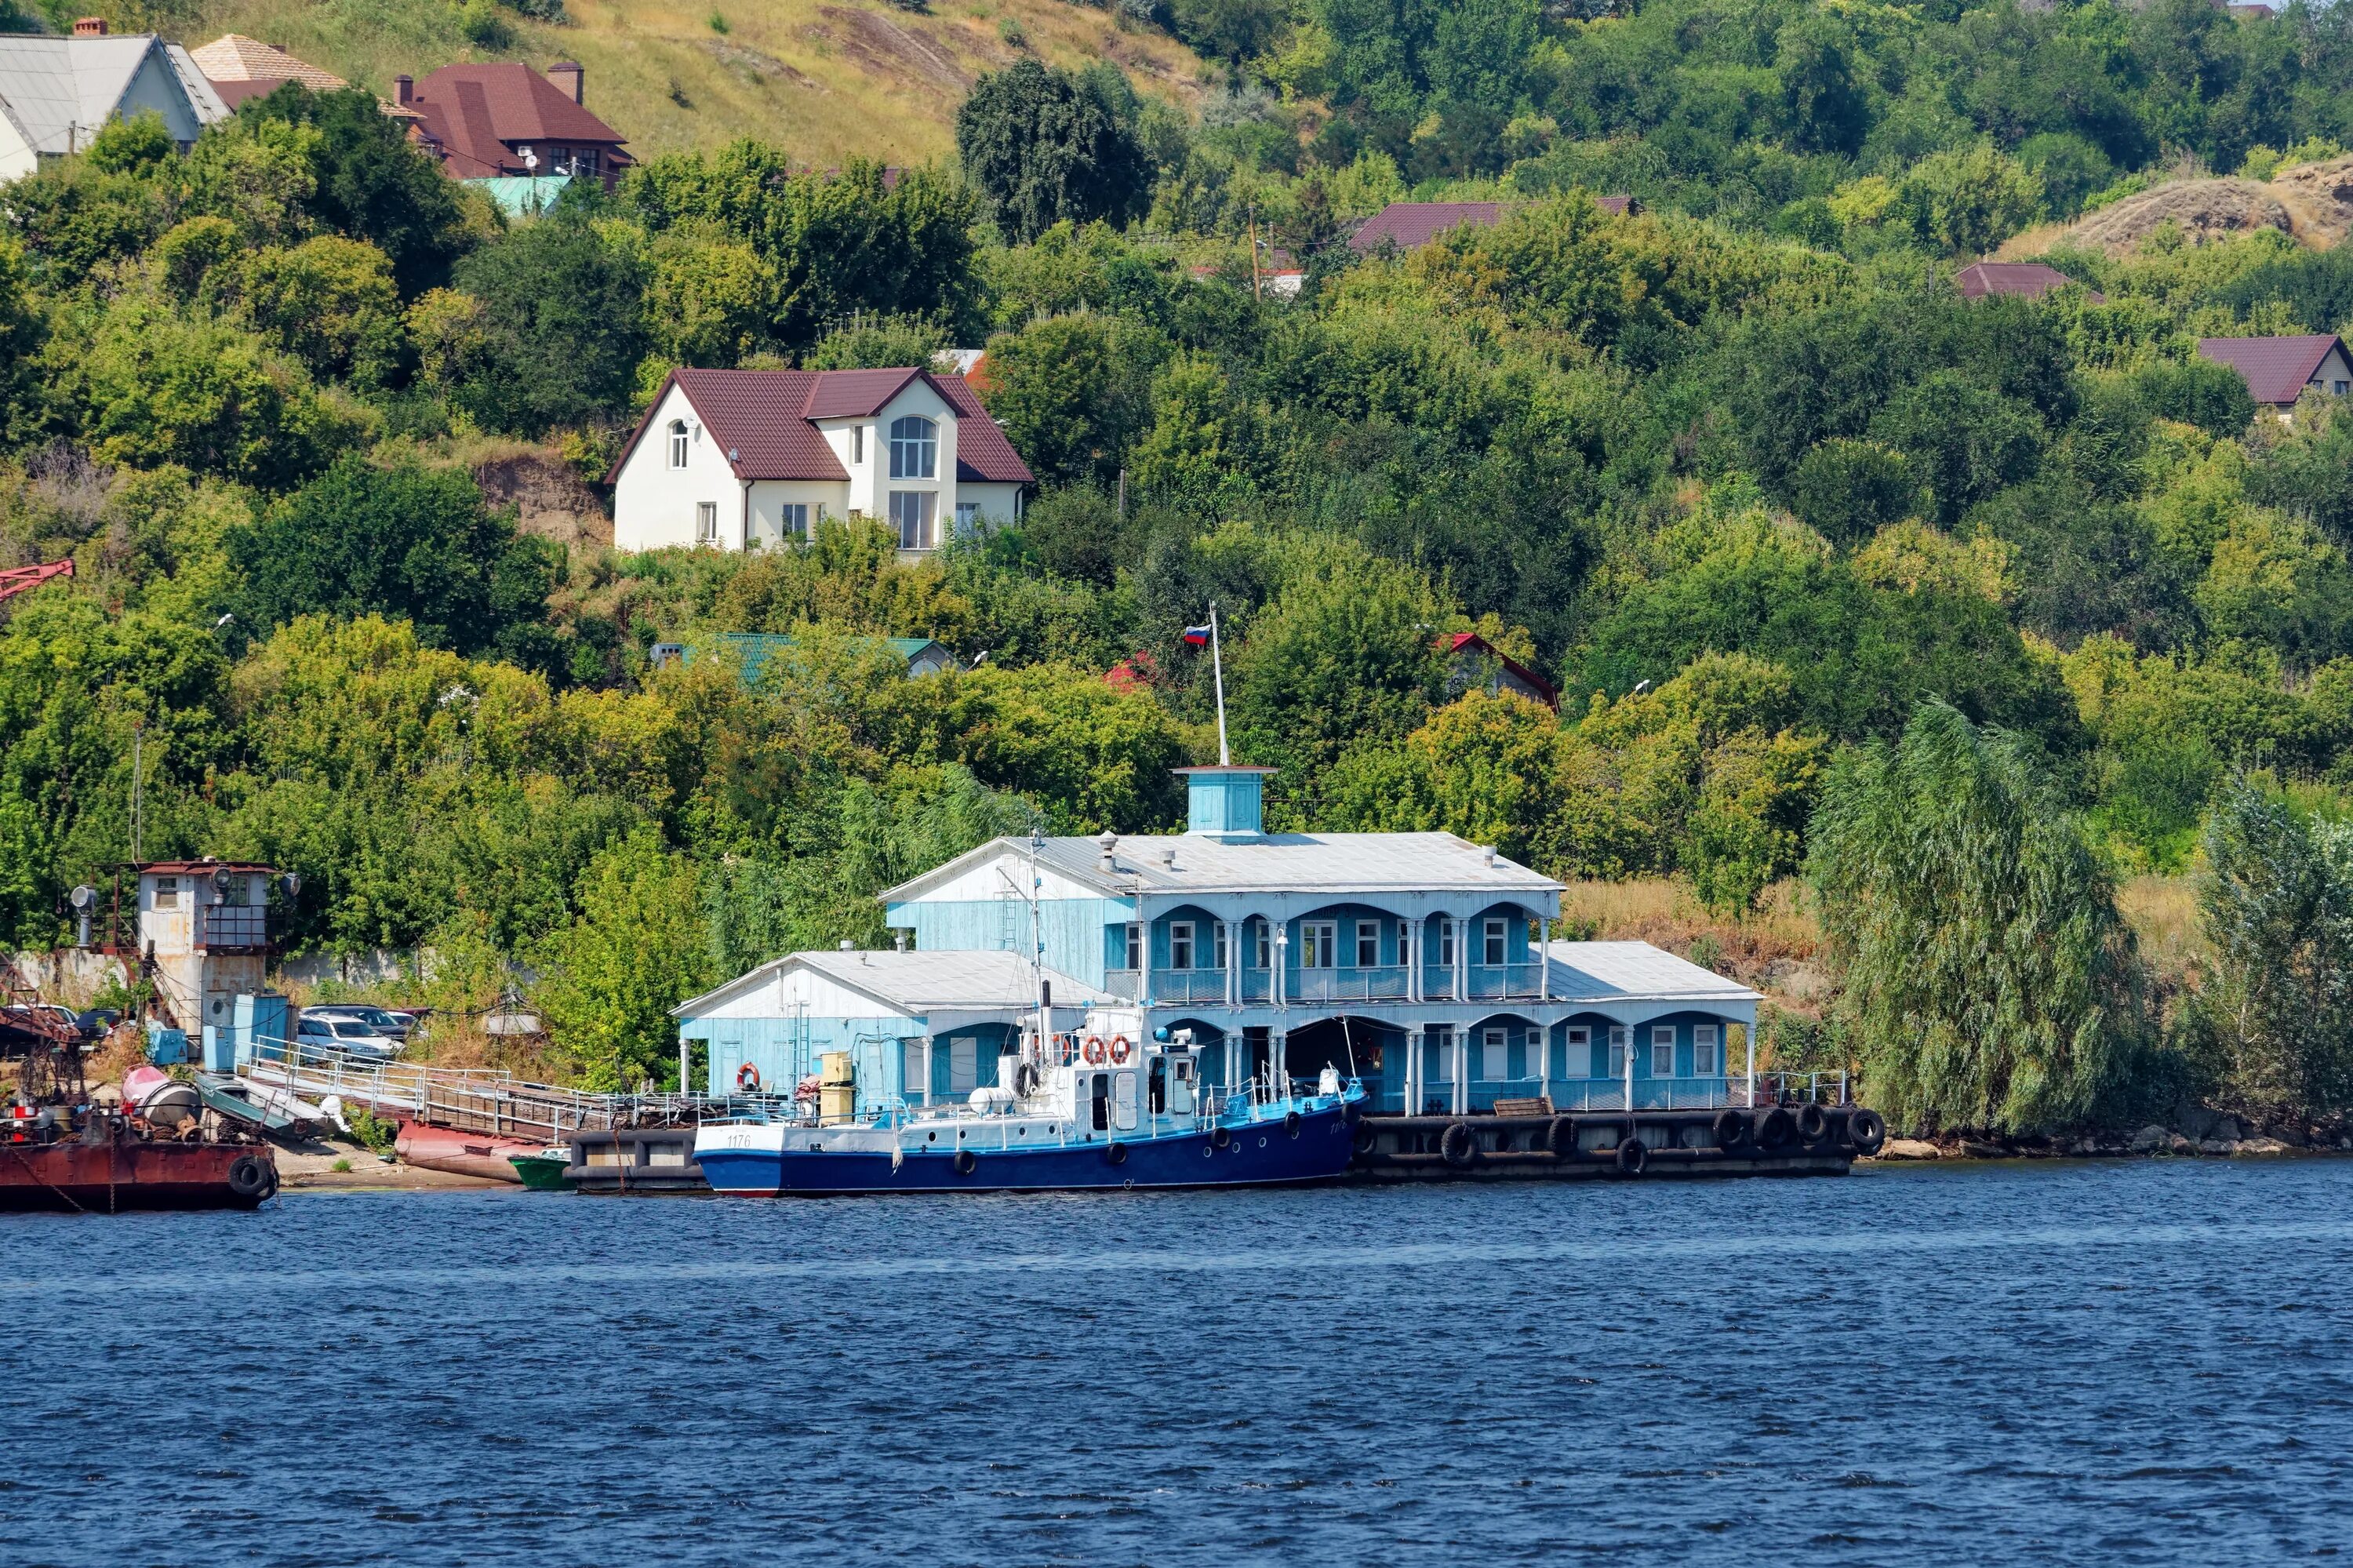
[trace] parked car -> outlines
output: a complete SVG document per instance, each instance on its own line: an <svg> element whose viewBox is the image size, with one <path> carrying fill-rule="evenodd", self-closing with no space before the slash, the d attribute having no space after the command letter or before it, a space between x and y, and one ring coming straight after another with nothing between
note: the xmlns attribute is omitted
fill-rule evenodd
<svg viewBox="0 0 2353 1568"><path fill-rule="evenodd" d="M399 1043L384 1035L360 1019L318 1016L306 1010L296 1024L297 1045L305 1060L336 1054L353 1059L387 1061L398 1054Z"/></svg>
<svg viewBox="0 0 2353 1568"><path fill-rule="evenodd" d="M364 1023L380 1034L405 1044L414 1025L414 1016L366 1004L326 1004L303 1010L305 1017L350 1020Z"/></svg>
<svg viewBox="0 0 2353 1568"><path fill-rule="evenodd" d="M74 1016L75 1023L85 1043L93 1043L103 1038L121 1022L122 1015L119 1009L89 1009Z"/></svg>

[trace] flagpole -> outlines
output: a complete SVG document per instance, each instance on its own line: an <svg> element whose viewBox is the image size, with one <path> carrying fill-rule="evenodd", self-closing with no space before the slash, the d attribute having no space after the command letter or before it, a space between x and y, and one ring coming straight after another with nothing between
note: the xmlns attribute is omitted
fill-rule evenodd
<svg viewBox="0 0 2353 1568"><path fill-rule="evenodd" d="M1213 651L1213 674L1216 689L1221 767L1230 767L1230 755L1228 742L1217 608L1212 600L1209 607L1211 640Z"/></svg>

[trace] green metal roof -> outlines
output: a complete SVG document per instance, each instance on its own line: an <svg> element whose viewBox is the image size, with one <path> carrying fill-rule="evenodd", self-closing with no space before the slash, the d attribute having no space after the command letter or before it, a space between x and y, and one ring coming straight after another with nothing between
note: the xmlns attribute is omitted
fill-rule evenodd
<svg viewBox="0 0 2353 1568"><path fill-rule="evenodd" d="M575 176L568 175L554 175L540 177L505 176L465 179L461 183L485 190L509 217L533 217L553 204Z"/></svg>

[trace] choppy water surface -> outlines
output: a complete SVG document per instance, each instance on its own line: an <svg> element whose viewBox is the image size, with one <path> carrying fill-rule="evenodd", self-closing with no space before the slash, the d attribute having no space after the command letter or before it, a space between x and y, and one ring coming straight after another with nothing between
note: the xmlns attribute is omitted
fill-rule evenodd
<svg viewBox="0 0 2353 1568"><path fill-rule="evenodd" d="M765 1559L1009 1563L1480 1563L1597 1554L1641 1563L2263 1562L2337 1552L2353 1535L2353 1160L1892 1169L1834 1181L786 1202L580 1199L560 1194L292 1194L256 1215L0 1219L9 1419L0 1430L0 1560L69 1563L739 1563Z"/></svg>

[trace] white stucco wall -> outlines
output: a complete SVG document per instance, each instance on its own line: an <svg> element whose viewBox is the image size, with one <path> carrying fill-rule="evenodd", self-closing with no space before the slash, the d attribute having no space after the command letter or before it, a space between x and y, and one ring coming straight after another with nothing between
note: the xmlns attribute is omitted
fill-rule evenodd
<svg viewBox="0 0 2353 1568"><path fill-rule="evenodd" d="M117 117L130 118L151 110L159 114L172 138L185 148L195 141L202 128L188 102L187 95L160 47L151 49L134 75L116 111Z"/></svg>
<svg viewBox="0 0 2353 1568"><path fill-rule="evenodd" d="M682 389L673 384L666 392L649 426L622 468L614 488L615 546L626 551L694 546L698 503L717 505L720 548L741 548L743 542L744 495L722 447L703 426ZM689 427L688 461L684 471L669 469L670 425L680 418Z"/></svg>
<svg viewBox="0 0 2353 1568"><path fill-rule="evenodd" d="M1019 520L1021 488L1019 484L965 482L959 484L956 496L958 503L977 503L983 519L998 524L1010 524Z"/></svg>
<svg viewBox="0 0 2353 1568"><path fill-rule="evenodd" d="M749 543L763 548L777 548L789 542L783 530L782 509L786 504L807 505L808 535L813 537L820 514L839 518L847 514L849 486L840 482L763 481L753 483L751 494L752 522Z"/></svg>
<svg viewBox="0 0 2353 1568"><path fill-rule="evenodd" d="M37 155L16 127L5 115L0 115L0 182L11 182L34 173L39 164Z"/></svg>

